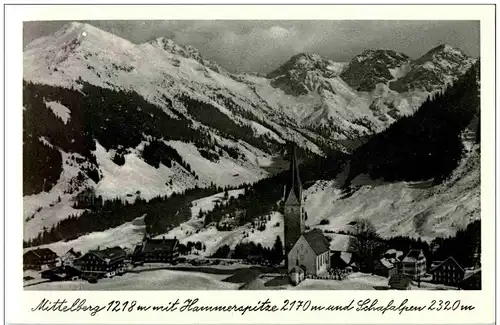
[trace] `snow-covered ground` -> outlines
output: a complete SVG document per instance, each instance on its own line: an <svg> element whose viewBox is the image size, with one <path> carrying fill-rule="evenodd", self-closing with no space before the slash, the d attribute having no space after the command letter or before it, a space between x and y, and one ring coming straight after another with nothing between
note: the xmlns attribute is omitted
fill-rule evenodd
<svg viewBox="0 0 500 325"><path fill-rule="evenodd" d="M251 281L257 274L248 268L247 276L241 276L242 268L234 267L224 269L216 268L192 267L192 270L156 269L130 272L113 278L104 278L93 284L83 280L55 282L49 282L37 279L24 282L25 290L155 290L236 290L247 281ZM297 286L293 286L285 279L275 280L275 275L267 275L263 273L260 277L268 290L382 290L388 290L388 278L364 273L352 273L342 280L332 280L306 279ZM456 289L442 285L421 282L421 288L414 284L409 287L413 290L425 290Z"/></svg>
<svg viewBox="0 0 500 325"><path fill-rule="evenodd" d="M352 184L362 186L349 197L343 198L341 189L342 179L331 181L320 181L305 191L306 199L305 208L309 217L308 224L312 226L324 229L339 230L346 230L348 223L357 218L367 218L372 222L381 236L392 236L399 235L416 236L425 240L430 240L437 236L446 236L453 235L458 229L462 229L473 220L480 219L480 157L477 145L472 145L469 153L462 161L449 180L437 186L430 186L430 182L421 182L409 183L405 182L387 183L379 181L373 181L366 177L361 176L354 180ZM318 225L322 219L327 219L330 224L322 226Z"/></svg>
<svg viewBox="0 0 500 325"><path fill-rule="evenodd" d="M45 227L49 229L55 224L71 215L80 215L84 210L75 209L72 207L74 194L68 194L68 188L71 180L76 178L80 170L71 159L73 157L84 158L78 154L68 154L62 151L63 170L55 186L53 186L49 192L40 192L40 193L23 197L23 217L24 225L23 238L26 240L36 237L41 230ZM73 191L77 192L87 186L96 186L92 180L88 179Z"/></svg>
<svg viewBox="0 0 500 325"><path fill-rule="evenodd" d="M410 183L405 182L389 183L371 180L367 177L359 176L352 183L361 187L349 197L344 199L340 188L346 173L342 173L335 181L319 181L305 191L305 209L308 215L307 225L311 228L336 231L341 230L348 231L350 222L357 218L369 218L380 234L385 237L400 235L416 236L425 240L431 240L437 236L448 236L463 228L473 220L480 218L480 165L478 147L469 141L466 146L469 152L454 172L449 180L439 186L431 186L431 181ZM211 256L220 246L227 245L231 248L241 242L252 241L271 248L278 235L283 241L283 216L278 212L274 212L262 220L267 225L264 231L255 230L248 224L229 231L218 231L215 226L205 227L203 218L197 218L201 209L205 212L213 210L217 202L224 203L231 197L238 198L245 190L230 190L227 198L221 193L193 201L191 210L192 218L168 232L157 237L177 238L183 243L200 241L205 244L206 250L197 253L203 256ZM72 247L83 252L93 248L119 245L125 247L132 247L141 240L144 233L144 225L141 218L106 231L93 233L68 242L61 242L45 245L61 255ZM332 239L331 246L339 249L348 247L348 236L326 233ZM322 219L328 220L328 224L320 225Z"/></svg>
<svg viewBox="0 0 500 325"><path fill-rule="evenodd" d="M100 279L98 283L92 284L82 280L58 282L48 282L26 287L27 290L234 290L240 287L238 283L223 282L222 279L227 278L227 274L211 274L199 272L188 272L168 270L156 270L152 271L147 271L140 273L127 273L122 276L117 276L113 278Z"/></svg>
<svg viewBox="0 0 500 325"><path fill-rule="evenodd" d="M381 85L371 93L356 92L337 76L319 81L328 83L330 90L316 91L300 96L293 96L273 87L269 79L250 75L232 76L210 65L205 66L197 56L187 57L178 53L187 50L169 42L172 49L165 49L165 40L137 45L87 24L70 23L54 34L34 41L26 46L23 53L23 78L28 81L79 89L79 79L100 87L134 90L147 100L162 107L166 113L175 116L171 109L186 114L186 108L174 99L172 106L166 105L164 98L172 99L181 94L209 103L237 123L252 127L255 137L269 136L279 143L290 140L319 154L323 153L316 144L296 130L299 125L333 120L338 127L354 134L366 132L366 127L354 121L359 118L366 118L378 131L394 120L386 110L386 106L394 106L397 114L408 114L424 96L420 91L401 95ZM348 198L342 198L339 181L319 181L306 191L307 200L305 207L309 217L306 224L315 228L323 218L331 223L319 228L338 230L357 217L370 218L382 235L417 235L425 240L440 235L448 235L479 216L479 163L477 154L460 165L451 180L439 186L427 188L421 184L394 183L386 184L360 179L354 180L362 187ZM137 148L131 148L122 167L111 161L112 153L97 145L95 155L104 178L97 184L86 182L105 198L126 197L139 191L142 197L147 198L213 182L219 185L237 185L256 181L270 175L266 169L273 158L242 141L225 139L206 127L217 143L237 147L245 158L232 159L225 155L216 163L204 159L193 144L176 141L168 142L197 173L199 181L177 164L171 168L162 165L157 169L148 165L141 159ZM24 239L34 238L44 227L49 227L72 214L79 215L82 211L71 208L72 195L64 195L69 179L75 178L80 169L69 164L63 152L63 171L57 184L51 191L24 197ZM271 246L277 235L284 233L280 213L272 213L264 231L252 230L246 225L227 232L220 232L213 228L202 228L202 220L191 220L171 231L167 236L176 236L183 241L204 241L207 247L206 254L212 253L220 246L226 244L233 246L243 240L259 241L266 246ZM56 102L46 102L47 108L66 122L71 119L71 109ZM87 236L111 237L109 241L96 239L95 243L116 241L114 232L133 231L129 223L113 229ZM258 123L247 118L229 105L225 106L215 100L219 95L232 100L240 109L266 123ZM402 68L391 71L394 78L400 78L407 72ZM333 64L328 68L339 72L342 66ZM50 146L45 138L40 140Z"/></svg>
<svg viewBox="0 0 500 325"><path fill-rule="evenodd" d="M131 249L144 238L145 230L144 217L139 217L133 221L125 223L115 228L113 228L100 232L94 232L66 242L62 241L39 246L41 248L46 247L52 250L60 256L62 255L72 248L76 251L84 253L90 250L99 248L103 249L107 247L121 246L122 248ZM23 250L26 251L33 248L28 248Z"/></svg>

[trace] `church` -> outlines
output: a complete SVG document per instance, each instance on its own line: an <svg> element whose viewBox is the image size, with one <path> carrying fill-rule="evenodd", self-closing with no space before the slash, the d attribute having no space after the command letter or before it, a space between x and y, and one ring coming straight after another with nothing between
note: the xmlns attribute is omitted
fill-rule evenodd
<svg viewBox="0 0 500 325"><path fill-rule="evenodd" d="M318 275L328 271L330 264L330 256L329 243L321 231L317 229L306 232L305 227L305 213L303 205L304 201L295 146L291 150L289 178L284 191L284 237L286 260L287 268L289 272L297 266L301 267L307 274L314 275Z"/></svg>

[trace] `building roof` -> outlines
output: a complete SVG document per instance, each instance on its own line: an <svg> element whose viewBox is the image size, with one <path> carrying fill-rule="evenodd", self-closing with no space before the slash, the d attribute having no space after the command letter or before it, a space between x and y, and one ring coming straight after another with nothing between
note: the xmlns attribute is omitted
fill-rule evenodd
<svg viewBox="0 0 500 325"><path fill-rule="evenodd" d="M408 262L413 260L417 260L422 252L422 250L413 249L411 250L410 250L408 254L404 257L403 261L408 261Z"/></svg>
<svg viewBox="0 0 500 325"><path fill-rule="evenodd" d="M380 259L380 263L385 267L388 269L390 269L394 268L394 264L389 260L385 258L381 258L383 259Z"/></svg>
<svg viewBox="0 0 500 325"><path fill-rule="evenodd" d="M391 288L396 289L406 289L411 285L412 281L410 277L404 274L400 273L392 275L389 279L388 284Z"/></svg>
<svg viewBox="0 0 500 325"><path fill-rule="evenodd" d="M26 254L30 253L30 252L34 254L38 257L41 257L42 255L46 255L50 254L57 255L55 252L48 248L38 248L30 250L25 253Z"/></svg>
<svg viewBox="0 0 500 325"><path fill-rule="evenodd" d="M385 253L384 255L395 255L396 258L400 258L403 254L403 252L402 251L398 251L395 249L388 249Z"/></svg>
<svg viewBox="0 0 500 325"><path fill-rule="evenodd" d="M440 268L447 263L452 263L458 266L460 270L464 272L465 274L465 271L461 265L451 256L449 257L434 267L429 271L431 273Z"/></svg>
<svg viewBox="0 0 500 325"><path fill-rule="evenodd" d="M66 252L65 255L70 255L76 258L78 258L82 256L83 255L79 252L77 252L72 248Z"/></svg>
<svg viewBox="0 0 500 325"><path fill-rule="evenodd" d="M481 278L481 268L480 268L464 274L466 275L464 277L462 280L462 282L465 282L470 281L474 278L477 277Z"/></svg>
<svg viewBox="0 0 500 325"><path fill-rule="evenodd" d="M462 281L462 282L467 280L475 276L481 276L481 268L479 268L468 272L466 271L465 275Z"/></svg>
<svg viewBox="0 0 500 325"><path fill-rule="evenodd" d="M285 186L285 198L284 196L285 203L289 198L293 199L297 199L300 204L302 200L302 187L300 178L299 171L298 163L296 155L296 147L292 145L290 155L290 163L289 174L287 182ZM295 198L289 194L293 191Z"/></svg>
<svg viewBox="0 0 500 325"><path fill-rule="evenodd" d="M103 250L93 250L88 252L94 254L98 257L103 260L109 260L109 262L113 262L120 259L125 257L126 253L121 247L117 246L111 248L107 248Z"/></svg>
<svg viewBox="0 0 500 325"><path fill-rule="evenodd" d="M328 234L330 235L332 239L329 243L329 248L331 251L350 252L350 243L352 236L344 234Z"/></svg>
<svg viewBox="0 0 500 325"><path fill-rule="evenodd" d="M302 235L304 236L304 237L311 247L316 255L322 254L323 253L327 251L329 251L329 244L328 240L324 236L322 231L318 229L314 229Z"/></svg>
<svg viewBox="0 0 500 325"><path fill-rule="evenodd" d="M141 253L150 253L156 251L163 251L172 252L178 244L178 240L176 239L148 239L142 246Z"/></svg>
<svg viewBox="0 0 500 325"><path fill-rule="evenodd" d="M340 257L348 266L352 261L352 253L346 252L340 252Z"/></svg>

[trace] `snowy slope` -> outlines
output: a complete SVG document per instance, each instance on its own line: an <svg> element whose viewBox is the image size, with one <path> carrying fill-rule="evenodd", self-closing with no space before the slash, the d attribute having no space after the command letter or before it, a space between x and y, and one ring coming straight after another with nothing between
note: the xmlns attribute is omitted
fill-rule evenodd
<svg viewBox="0 0 500 325"><path fill-rule="evenodd" d="M141 44L136 44L87 24L69 23L54 34L35 40L26 46L23 53L23 80L43 86L50 85L82 92L86 83L104 89L110 89L134 92L172 118L188 120L190 128L210 138L212 148L186 139L152 138L151 134L143 134L139 146L109 148L97 142L91 158L58 149L62 156L62 173L51 190L24 197L25 238L33 238L42 230L71 215L83 213L71 207L74 196L87 186L92 187L105 199L120 198L129 200L138 195L147 199L213 183L220 186L236 186L257 181L270 175L268 168L284 143L291 141L314 154L323 155L325 147L349 152L341 140L355 140L380 131L400 117L411 113L430 92L412 89L402 93L393 89L392 83L409 80L417 66L428 69L431 63L438 66L435 87L450 81L450 77L463 72L470 60L456 50L445 47L436 50L411 66L406 56L388 51L370 51L348 63L333 62L316 54L298 54L266 77L247 74L232 75L216 63L206 59L194 48L177 44L164 37ZM174 148L182 160L188 163L192 171L175 162L169 167L162 163L156 168L146 163L140 150L153 140L160 140ZM43 98L44 107L66 126L79 119L78 111L68 103ZM363 74L374 65L383 67L381 75L363 77L375 87L368 92L354 87L347 75ZM38 137L41 146L53 147L52 138L41 133ZM100 118L121 120L123 112L119 106L114 113ZM86 171L86 167L97 170L98 178L93 179ZM142 123L145 118L141 107L137 107L137 119ZM115 160L119 150L125 162L120 165ZM84 163L76 163L67 156L77 156ZM29 115L32 109L24 105L23 113ZM207 154L216 154L218 159L207 159ZM236 158L230 154L231 149L239 154ZM420 81L427 74L416 74ZM70 126L77 130L85 126ZM137 121L127 120L131 125ZM224 124L213 121L224 120Z"/></svg>
<svg viewBox="0 0 500 325"><path fill-rule="evenodd" d="M149 101L169 110L165 105L165 97L174 101L174 108L182 113L187 113L182 103L175 102L175 95L182 94L210 103L239 123L251 124L257 120L268 119L269 125L280 124L283 116L272 117L266 113L273 109L262 102L250 87L212 69L221 70L200 57L199 54L187 56L186 51L194 53L192 48L186 50L168 40L160 40L137 45L87 24L71 23L52 36L48 36L30 43L24 51L24 79L37 83L62 86L72 88L81 88L81 80L100 87L118 89L127 89L136 91ZM310 141L292 128L279 126L274 130L265 130L266 126L260 126L254 135L259 137L263 132L277 135L281 139L297 140L299 144L319 153L322 152ZM241 112L237 112L227 105L221 105L217 98L229 98L236 104ZM246 113L244 118L241 113Z"/></svg>
<svg viewBox="0 0 500 325"><path fill-rule="evenodd" d="M340 188L344 182L341 178L334 181L320 181L306 191L306 210L310 218L311 225L319 228L337 230L348 230L348 223L357 218L369 218L378 230L379 234L386 237L398 235L417 236L425 240L429 240L437 236L446 236L453 235L456 230L463 228L473 220L480 218L480 157L477 146L473 146L470 152L453 174L450 180L437 186L430 186L430 182L406 183L407 182L389 183L373 181L366 177L359 176L352 184L361 188L345 199ZM322 219L328 219L330 223L326 226L318 226Z"/></svg>
<svg viewBox="0 0 500 325"><path fill-rule="evenodd" d="M212 196L193 201L191 210L192 214L192 219L182 224L165 234L157 236L157 238L165 237L170 238L176 237L181 243L194 242L200 241L206 245L206 250L198 252L201 255L210 256L220 247L226 245L233 249L237 243L252 241L257 243L261 243L264 247L272 247L278 234L283 238L283 218L280 213L274 212L271 214L269 220L263 217L261 222L266 223L266 229L262 231L252 228L250 224L238 227L230 231L218 231L215 226L204 226L204 218L198 218L200 210L205 212L213 210L217 202L224 204L230 197L238 198L238 196L244 193L244 190L233 190L228 192L228 198L224 198L224 193L219 193Z"/></svg>
<svg viewBox="0 0 500 325"><path fill-rule="evenodd" d="M66 253L70 249L72 248L76 251L82 252L83 254L90 250L99 248L102 249L109 247L120 246L125 249L132 249L143 239L145 232L144 216L134 219L134 221L125 223L115 228L100 232L96 232L82 236L76 239L65 242L62 241L40 246L40 248L46 247L49 248L55 252L60 256ZM24 250L26 251L32 248L26 249Z"/></svg>
<svg viewBox="0 0 500 325"><path fill-rule="evenodd" d="M372 222L381 236L386 237L399 235L414 236L429 241L438 236L448 236L465 227L473 220L480 218L480 158L479 147L474 144L474 137L465 131L464 136L464 144L468 152L448 181L433 187L430 181L409 183L405 182L389 183L373 180L360 174L354 181L352 185L360 187L351 195L345 198L341 190L347 171L340 174L334 181L318 181L305 191L305 209L308 215L307 226L324 230L349 231L349 223L357 218L367 218ZM191 209L192 219L157 237L177 238L183 243L201 241L206 245L206 251L198 251L198 255L209 256L216 252L219 247L226 245L232 247L241 242L252 241L271 248L277 236L283 237L284 226L282 214L275 212L261 219L266 226L264 231L253 229L250 224L238 227L230 231L219 231L213 226L204 227L204 218L199 218L200 210L205 212L213 210L217 202L224 204L230 197L238 198L245 190L230 190L227 197L220 193L193 201ZM141 240L145 230L142 217L107 231L93 233L68 242L56 242L42 247L49 247L60 254L72 247L83 252L98 246L107 247L118 245L131 248ZM330 244L334 250L348 247L348 236L326 233L332 240ZM319 225L324 218L330 222L325 225Z"/></svg>

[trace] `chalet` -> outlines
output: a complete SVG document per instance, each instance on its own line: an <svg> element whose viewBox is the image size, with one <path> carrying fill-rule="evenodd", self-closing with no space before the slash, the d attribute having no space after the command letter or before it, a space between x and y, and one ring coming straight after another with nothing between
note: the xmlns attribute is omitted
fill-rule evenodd
<svg viewBox="0 0 500 325"><path fill-rule="evenodd" d="M60 260L60 264L61 266L74 265L76 259L77 261L82 255L80 252L76 252L72 247L71 249L66 252L66 253L59 258Z"/></svg>
<svg viewBox="0 0 500 325"><path fill-rule="evenodd" d="M167 239L166 240L164 236L162 239L146 239L140 244L135 247L133 254L133 261L137 263L137 261L150 263L167 262L173 262L179 255L179 242L176 238L172 239Z"/></svg>
<svg viewBox="0 0 500 325"><path fill-rule="evenodd" d="M441 263L429 271L432 275L432 281L436 283L440 283L442 284L456 286L464 279L465 271L453 257L449 257Z"/></svg>
<svg viewBox="0 0 500 325"><path fill-rule="evenodd" d="M45 267L51 268L56 266L58 259L58 255L49 248L38 248L31 250L27 251L23 256L23 265L24 269L29 269L40 270Z"/></svg>
<svg viewBox="0 0 500 325"><path fill-rule="evenodd" d="M390 278L391 276L395 275L398 271L398 269L397 264L394 263L388 259L384 257L383 258L375 260L374 263L374 274Z"/></svg>
<svg viewBox="0 0 500 325"><path fill-rule="evenodd" d="M123 269L126 252L121 247L115 246L117 247L107 248L103 250L92 250L88 252L78 260L78 265L82 272L82 277L95 277L97 278L114 276L117 271L119 272Z"/></svg>
<svg viewBox="0 0 500 325"><path fill-rule="evenodd" d="M411 288L412 280L408 275L400 273L398 273L391 276L388 281L388 285L390 289L397 290L410 290Z"/></svg>
<svg viewBox="0 0 500 325"><path fill-rule="evenodd" d="M481 269L477 269L466 273L463 280L459 283L459 288L465 290L481 290Z"/></svg>
<svg viewBox="0 0 500 325"><path fill-rule="evenodd" d="M426 259L424 255L422 250L411 250L403 259L401 263L401 272L411 277L412 279L417 280L424 276L426 273Z"/></svg>
<svg viewBox="0 0 500 325"><path fill-rule="evenodd" d="M330 268L342 269L354 266L357 262L357 256L351 251L350 247L350 243L352 236L344 234L331 234L331 240L329 244L330 256Z"/></svg>
<svg viewBox="0 0 500 325"><path fill-rule="evenodd" d="M55 268L46 270L41 272L41 278L46 279L48 279L52 281L61 281L75 279L79 278L81 274L78 269L75 268L71 266L60 266Z"/></svg>
<svg viewBox="0 0 500 325"><path fill-rule="evenodd" d="M349 267L353 265L354 263L354 256L353 254L349 252L335 251L330 251L330 266L331 268L340 269L344 269Z"/></svg>
<svg viewBox="0 0 500 325"><path fill-rule="evenodd" d="M395 261L400 261L403 259L403 255L404 255L402 251L398 251L394 249L389 249L384 253L383 257L390 261L394 264L397 262Z"/></svg>
<svg viewBox="0 0 500 325"><path fill-rule="evenodd" d="M330 266L330 256L329 243L323 234L321 230L315 229L301 235L288 254L288 269L289 273L295 266L300 266L305 270L307 274L318 275L327 271Z"/></svg>

